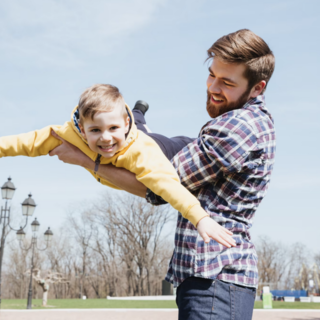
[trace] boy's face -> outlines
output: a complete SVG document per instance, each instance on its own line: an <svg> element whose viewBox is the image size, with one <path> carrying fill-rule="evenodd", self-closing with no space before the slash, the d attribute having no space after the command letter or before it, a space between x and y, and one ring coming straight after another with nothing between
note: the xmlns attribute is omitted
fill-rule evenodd
<svg viewBox="0 0 320 320"><path fill-rule="evenodd" d="M266 81L261 81L252 88L248 88L248 81L244 76L246 68L245 64L236 64L226 63L217 58L213 58L212 64L209 68L209 75L207 81L207 110L210 116L214 118L228 111L240 108L251 98L257 97L262 91L266 85Z"/></svg>
<svg viewBox="0 0 320 320"><path fill-rule="evenodd" d="M91 150L102 155L103 157L110 158L118 151L124 147L125 143L125 136L129 129L129 117L125 120L122 113L122 110L116 109L110 112L98 112L94 115L93 120L91 118L87 118L83 120L83 125L80 125L81 133L85 140L86 139Z"/></svg>

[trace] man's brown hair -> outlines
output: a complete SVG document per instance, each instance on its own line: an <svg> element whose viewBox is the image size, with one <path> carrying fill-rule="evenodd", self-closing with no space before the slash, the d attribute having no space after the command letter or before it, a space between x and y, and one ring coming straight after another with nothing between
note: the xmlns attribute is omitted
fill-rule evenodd
<svg viewBox="0 0 320 320"><path fill-rule="evenodd" d="M246 70L244 76L248 81L248 88L251 88L260 81L265 80L267 84L273 73L275 65L275 59L273 54L269 47L264 40L248 29L242 29L224 36L219 39L207 50L208 56L207 60L216 57L227 63L234 63L238 64L243 63L246 65Z"/></svg>
<svg viewBox="0 0 320 320"><path fill-rule="evenodd" d="M80 97L78 106L80 119L80 123L83 124L83 119L90 117L93 121L94 115L98 112L111 112L116 108L120 108L125 120L128 116L127 112L124 99L118 88L112 85L106 84L95 84L84 91Z"/></svg>

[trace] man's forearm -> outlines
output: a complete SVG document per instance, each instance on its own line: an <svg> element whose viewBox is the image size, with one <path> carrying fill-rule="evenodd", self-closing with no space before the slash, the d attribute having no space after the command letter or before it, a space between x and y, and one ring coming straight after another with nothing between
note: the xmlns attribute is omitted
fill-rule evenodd
<svg viewBox="0 0 320 320"><path fill-rule="evenodd" d="M137 180L135 174L123 168L119 168L114 166L110 164L103 165L99 165L98 171L97 173L103 178L107 180L116 186L130 193L140 197L145 198L147 189L142 183ZM95 169L95 164L90 158L86 157L85 162L84 160L82 166L88 169L93 170Z"/></svg>
<svg viewBox="0 0 320 320"><path fill-rule="evenodd" d="M98 174L104 179L108 181L114 185L128 192L141 197L145 198L147 189L142 183L137 180L135 174L123 168L118 168L112 165L100 165L98 170ZM56 139L61 141L61 144L54 149L49 152L49 156L58 156L59 160L60 160L66 163L80 166L90 170L95 170L95 162L91 160L88 156L75 146L66 141L60 137L52 130L51 135Z"/></svg>

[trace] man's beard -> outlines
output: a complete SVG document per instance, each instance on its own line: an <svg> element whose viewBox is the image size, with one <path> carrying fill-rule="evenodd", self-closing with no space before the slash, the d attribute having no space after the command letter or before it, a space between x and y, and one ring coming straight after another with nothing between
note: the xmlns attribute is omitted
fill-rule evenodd
<svg viewBox="0 0 320 320"><path fill-rule="evenodd" d="M250 90L251 89L247 89L240 97L237 101L229 103L220 107L215 105L211 102L211 98L212 94L207 90L207 99L206 108L208 113L211 118L215 118L227 112L232 110L239 109L248 101L248 97Z"/></svg>

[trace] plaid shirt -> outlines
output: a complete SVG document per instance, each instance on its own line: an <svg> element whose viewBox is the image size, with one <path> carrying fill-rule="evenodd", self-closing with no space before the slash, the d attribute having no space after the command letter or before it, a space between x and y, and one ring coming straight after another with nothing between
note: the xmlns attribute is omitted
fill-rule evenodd
<svg viewBox="0 0 320 320"><path fill-rule="evenodd" d="M264 97L262 95L248 101L242 108L230 111L208 122L201 130L198 139L189 144L172 159L172 163L179 175L182 183L189 191L196 195L202 206L211 217L220 224L233 232L233 237L237 243L236 247L228 248L211 239L210 244L205 244L194 226L179 213L175 237L175 247L166 279L177 287L187 278L193 276L211 279L219 279L224 281L249 287L256 287L258 282L257 261L257 255L248 230L252 225L255 213L268 188L273 167L275 154L275 132L272 118L265 105ZM156 205L165 203L162 199L148 190L146 198L151 203Z"/></svg>

